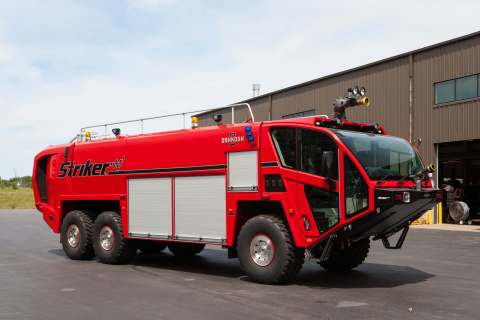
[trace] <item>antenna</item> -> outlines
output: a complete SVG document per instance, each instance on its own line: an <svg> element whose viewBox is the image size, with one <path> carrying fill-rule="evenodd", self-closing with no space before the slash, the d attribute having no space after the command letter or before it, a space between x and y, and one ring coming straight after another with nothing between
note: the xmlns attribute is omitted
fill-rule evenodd
<svg viewBox="0 0 480 320"><path fill-rule="evenodd" d="M253 97L256 97L260 95L260 85L259 83L255 83L253 84L252 85Z"/></svg>

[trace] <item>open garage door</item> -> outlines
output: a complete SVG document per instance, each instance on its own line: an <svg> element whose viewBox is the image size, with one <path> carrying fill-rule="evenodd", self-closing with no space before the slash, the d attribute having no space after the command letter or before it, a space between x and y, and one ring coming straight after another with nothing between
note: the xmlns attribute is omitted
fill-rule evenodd
<svg viewBox="0 0 480 320"><path fill-rule="evenodd" d="M480 140L470 140L466 141L445 143L438 144L439 183L441 187L445 189L443 204L443 221L450 223L469 223L480 224ZM468 210L468 216L463 218L461 217L464 210ZM462 204L457 204L460 202L465 203L467 207Z"/></svg>

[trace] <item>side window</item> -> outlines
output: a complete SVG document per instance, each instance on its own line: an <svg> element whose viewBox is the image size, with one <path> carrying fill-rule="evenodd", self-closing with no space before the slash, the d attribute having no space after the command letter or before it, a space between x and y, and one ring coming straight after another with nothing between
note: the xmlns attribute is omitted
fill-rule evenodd
<svg viewBox="0 0 480 320"><path fill-rule="evenodd" d="M455 100L455 81L453 80L448 80L450 81L446 81L435 84L435 104L439 104L451 102Z"/></svg>
<svg viewBox="0 0 480 320"><path fill-rule="evenodd" d="M270 132L272 139L274 145L278 156L281 162L282 166L293 169L297 168L296 163L296 128L272 128Z"/></svg>
<svg viewBox="0 0 480 320"><path fill-rule="evenodd" d="M339 222L339 206L338 193L325 190L308 185L305 185L304 189L305 191L305 195L307 199L316 224L318 229L323 232L329 229Z"/></svg>
<svg viewBox="0 0 480 320"><path fill-rule="evenodd" d="M463 100L473 98L477 96L477 75L473 75L475 76L470 76L457 79L456 80L456 85L455 90L456 96L456 100Z"/></svg>
<svg viewBox="0 0 480 320"><path fill-rule="evenodd" d="M349 158L345 155L344 159L345 177L345 212L347 218L352 216L364 210L368 207L368 187L365 181L360 173L356 167Z"/></svg>
<svg viewBox="0 0 480 320"><path fill-rule="evenodd" d="M338 148L334 141L328 136L322 133L316 131L301 129L301 136L300 152L301 156L301 171L317 175L331 178L337 180L338 178ZM328 166L330 170L327 169Z"/></svg>
<svg viewBox="0 0 480 320"><path fill-rule="evenodd" d="M446 103L465 100L475 98L480 96L480 81L479 74L475 74L454 79L440 82L434 84L435 98L435 105Z"/></svg>

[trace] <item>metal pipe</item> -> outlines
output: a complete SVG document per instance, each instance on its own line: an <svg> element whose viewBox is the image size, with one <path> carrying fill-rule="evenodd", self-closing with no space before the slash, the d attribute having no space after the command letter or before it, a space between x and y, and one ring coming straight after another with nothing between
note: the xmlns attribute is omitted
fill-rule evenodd
<svg viewBox="0 0 480 320"><path fill-rule="evenodd" d="M249 103L239 103L237 104L232 104L227 106L227 107L231 107L232 111L232 124L234 124L234 107L245 106L248 108L252 121L253 122L255 121L253 113L251 107Z"/></svg>
<svg viewBox="0 0 480 320"><path fill-rule="evenodd" d="M413 134L413 102L414 104L413 97L413 79L414 75L413 64L413 56L411 53L409 56L409 142L412 143L414 139Z"/></svg>
<svg viewBox="0 0 480 320"><path fill-rule="evenodd" d="M269 97L269 120L273 120L273 107L272 94L270 94Z"/></svg>
<svg viewBox="0 0 480 320"><path fill-rule="evenodd" d="M186 112L176 113L157 116L123 121L114 122L88 126L80 128L80 132L84 132L88 129L99 128L104 127L105 137L108 137L107 130L108 126L131 123L136 122L140 122L141 126L141 133L145 132L144 131L144 121L151 120L159 119L177 116L183 116L183 127L186 128L186 124L185 123L187 114L191 114L205 112L210 112L215 109L203 109L201 110L197 110ZM235 111L235 107L246 106L248 109L252 122L256 121L255 120L251 107L249 103L236 103L238 104L233 104L226 106L226 108L230 107L232 112L232 124L236 123L235 122L235 117L234 113Z"/></svg>
<svg viewBox="0 0 480 320"><path fill-rule="evenodd" d="M132 120L121 121L108 123L89 126L84 127L80 128L80 130L84 130L89 129L102 127L115 125L118 124L123 124L142 121L158 119L170 117L177 116L184 114L188 114L204 112L212 111L212 109L201 109L203 110L198 110L187 112L169 114L158 116L145 118L141 118Z"/></svg>

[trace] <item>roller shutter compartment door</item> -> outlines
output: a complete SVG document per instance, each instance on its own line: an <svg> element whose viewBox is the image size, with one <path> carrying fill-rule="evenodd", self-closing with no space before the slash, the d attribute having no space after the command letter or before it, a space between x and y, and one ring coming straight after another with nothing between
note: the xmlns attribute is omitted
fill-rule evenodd
<svg viewBox="0 0 480 320"><path fill-rule="evenodd" d="M192 240L199 240L209 242L214 242L226 240L226 187L225 176L221 175L213 176L177 177L175 179L175 236L177 239Z"/></svg>

